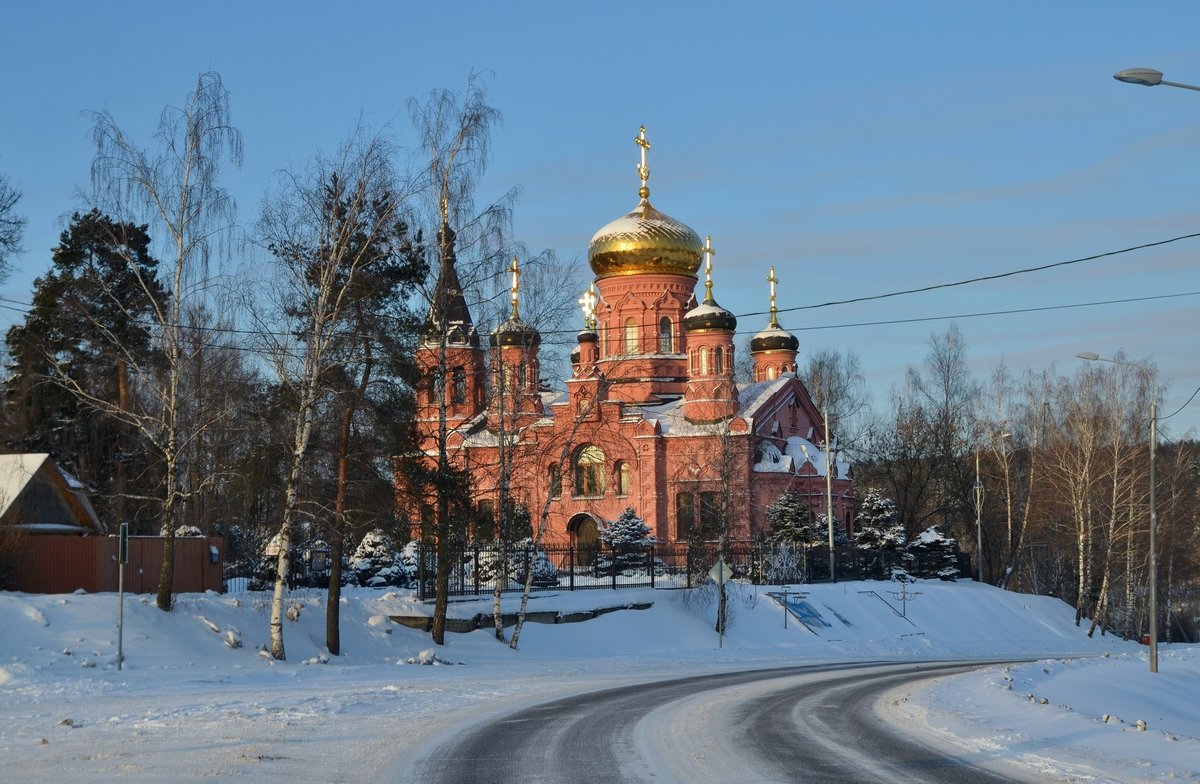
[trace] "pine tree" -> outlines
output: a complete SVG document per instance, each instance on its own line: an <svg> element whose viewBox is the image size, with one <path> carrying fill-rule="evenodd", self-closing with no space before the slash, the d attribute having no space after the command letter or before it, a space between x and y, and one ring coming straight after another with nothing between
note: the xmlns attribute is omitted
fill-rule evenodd
<svg viewBox="0 0 1200 784"><path fill-rule="evenodd" d="M827 543L829 538L829 531L828 516L824 513L817 516L813 526L814 538L816 544ZM833 521L833 539L835 547L842 547L848 545L850 541L848 534L838 519L834 516Z"/></svg>
<svg viewBox="0 0 1200 784"><path fill-rule="evenodd" d="M655 543L656 539L644 521L631 507L627 507L618 517L600 530L598 535L605 546L613 548L644 548Z"/></svg>
<svg viewBox="0 0 1200 784"><path fill-rule="evenodd" d="M789 491L780 496L767 508L768 536L769 540L776 543L807 546L817 541L816 523L807 499L795 492Z"/></svg>
<svg viewBox="0 0 1200 784"><path fill-rule="evenodd" d="M913 540L908 546L908 552L915 557L915 575L922 577L936 577L943 580L954 580L959 574L957 562L957 541L940 533L935 526L931 526Z"/></svg>
<svg viewBox="0 0 1200 784"><path fill-rule="evenodd" d="M855 520L857 530L854 539L855 545L860 551L896 553L902 550L907 541L903 526L899 522L899 514L895 503L889 498L882 495L877 488L870 488L860 502Z"/></svg>
<svg viewBox="0 0 1200 784"><path fill-rule="evenodd" d="M645 565L646 559L645 551L657 541L644 521L631 507L627 507L617 518L601 528L599 534L600 542L612 551L612 555L602 554L595 560L595 567L598 574L611 574L613 570L634 569Z"/></svg>
<svg viewBox="0 0 1200 784"><path fill-rule="evenodd" d="M116 221L95 209L85 214L75 213L52 253L52 269L34 282L33 303L23 322L9 329L6 339L12 359L8 389L8 418L12 425L4 435L4 447L21 451L46 451L93 490L101 518L133 523L134 533L149 534L166 525L155 508L134 508L125 497L152 498L161 493L156 486L162 476L131 426L74 392L74 387L118 410L130 411L140 406L136 396L140 387L130 373L131 365L153 368L160 364L150 331L154 312L170 298L156 278L158 261L151 255L146 227Z"/></svg>

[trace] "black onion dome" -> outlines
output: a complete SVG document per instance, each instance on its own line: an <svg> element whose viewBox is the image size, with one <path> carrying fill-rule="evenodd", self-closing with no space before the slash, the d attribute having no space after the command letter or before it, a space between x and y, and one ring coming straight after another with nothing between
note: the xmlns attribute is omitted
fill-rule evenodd
<svg viewBox="0 0 1200 784"><path fill-rule="evenodd" d="M750 349L752 353L771 351L798 351L799 343L796 337L776 324L772 324L755 335L750 341Z"/></svg>
<svg viewBox="0 0 1200 784"><path fill-rule="evenodd" d="M711 299L706 299L703 303L688 311L684 316L683 323L685 330L689 332L715 330L720 330L732 332L736 330L737 320L733 313L723 308Z"/></svg>
<svg viewBox="0 0 1200 784"><path fill-rule="evenodd" d="M536 329L517 318L511 318L498 326L490 335L490 347L513 347L536 348L540 343L540 335Z"/></svg>

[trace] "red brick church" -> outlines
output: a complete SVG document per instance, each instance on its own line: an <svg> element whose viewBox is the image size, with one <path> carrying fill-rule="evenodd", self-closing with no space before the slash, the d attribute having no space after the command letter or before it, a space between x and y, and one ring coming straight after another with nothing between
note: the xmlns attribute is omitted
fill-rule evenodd
<svg viewBox="0 0 1200 784"><path fill-rule="evenodd" d="M712 247L689 227L657 210L649 201L645 129L636 139L641 149L639 202L632 211L604 226L592 237L587 254L595 280L580 300L585 315L565 393L545 393L539 371L540 334L520 318L517 260L513 260L511 316L491 333L485 350L473 324L454 264L454 233L445 225L439 235L442 261L435 296L417 358L426 379L418 392L417 426L421 449L434 462L443 431L450 463L468 473L477 504L496 509L504 473L511 497L530 510L535 526L549 497L547 542L590 544L599 528L632 506L662 543L715 538L722 520L728 520L730 540L747 540L766 530L766 508L785 491L807 495L815 514L825 513L831 492L834 516L851 531L855 504L850 466L835 457L827 485L827 445L832 439L797 372L798 339L778 324L773 266L769 275L771 311L768 322L751 340L752 382L734 380L736 317L716 302L712 277ZM698 274L703 270L703 289L697 292Z"/></svg>

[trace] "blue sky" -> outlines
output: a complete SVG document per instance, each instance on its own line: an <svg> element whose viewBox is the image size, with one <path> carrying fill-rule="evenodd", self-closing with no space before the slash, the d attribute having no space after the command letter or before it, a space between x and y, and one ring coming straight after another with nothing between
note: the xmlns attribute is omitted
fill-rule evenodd
<svg viewBox="0 0 1200 784"><path fill-rule="evenodd" d="M553 248L564 261L578 260L584 286L586 245L595 230L637 204L636 131L644 123L649 134L652 201L660 210L713 237L716 297L739 315L766 309L768 266L777 266L781 307L799 307L1039 266L1200 232L1200 94L1166 87L1150 89L1117 83L1111 73L1126 67L1156 67L1174 81L1200 84L1200 6L1192 2L1019 2L980 4L958 2L756 3L346 3L23 3L7 9L0 41L4 115L0 123L0 169L24 192L25 248L0 296L24 302L89 178L89 109L109 109L125 130L148 141L163 105L180 102L200 71L217 70L231 91L233 119L245 137L245 166L223 177L249 227L272 173L334 148L361 116L376 128L390 123L401 143L412 143L405 101L439 87L461 88L471 70L490 70L489 97L503 114L481 200L520 185L514 232L531 249ZM927 354L928 335L947 328L947 320L865 327L851 324L1200 292L1200 238L994 282L860 304L791 311L780 319L810 348L852 349L860 355L877 401ZM1002 360L1015 372L1051 365L1072 373L1080 350L1154 361L1169 384L1161 411L1175 411L1200 384L1195 334L1200 295L1140 302L959 319L973 368L981 380ZM1171 421L1173 435L1200 425L1200 401ZM739 321L742 332L758 331L765 317L750 314Z"/></svg>

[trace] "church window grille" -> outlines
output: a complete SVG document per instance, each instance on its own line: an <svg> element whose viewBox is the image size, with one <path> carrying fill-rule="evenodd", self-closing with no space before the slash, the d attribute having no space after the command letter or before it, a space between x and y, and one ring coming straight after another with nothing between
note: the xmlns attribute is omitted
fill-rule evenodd
<svg viewBox="0 0 1200 784"><path fill-rule="evenodd" d="M670 318L665 316L660 319L659 326L659 353L668 354L674 352L673 339L672 322Z"/></svg>
<svg viewBox="0 0 1200 784"><path fill-rule="evenodd" d="M629 354L633 354L638 352L638 325L636 319L630 317L625 321L624 330L624 353Z"/></svg>

